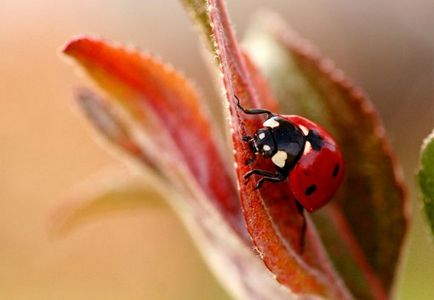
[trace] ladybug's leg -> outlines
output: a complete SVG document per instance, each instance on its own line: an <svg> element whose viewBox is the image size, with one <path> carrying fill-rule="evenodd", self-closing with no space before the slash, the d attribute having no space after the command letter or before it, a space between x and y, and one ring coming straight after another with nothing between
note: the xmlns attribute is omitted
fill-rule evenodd
<svg viewBox="0 0 434 300"><path fill-rule="evenodd" d="M239 109L243 111L244 113L249 114L255 115L256 114L267 114L269 119L273 115L270 111L263 109L245 109L245 108L241 106L239 98L235 95L235 97L237 101L237 103L236 103Z"/></svg>
<svg viewBox="0 0 434 300"><path fill-rule="evenodd" d="M265 176L259 179L259 180L255 188L255 189L259 189L263 184L266 181L268 181L276 183L283 181L288 177L289 173L289 172L286 171L281 169L275 174L272 175L274 176Z"/></svg>
<svg viewBox="0 0 434 300"><path fill-rule="evenodd" d="M271 172L265 170L257 169L252 169L244 174L244 179L247 180L248 180L250 176L255 175L259 175L264 176L271 177L275 176L275 174Z"/></svg>
<svg viewBox="0 0 434 300"><path fill-rule="evenodd" d="M282 169L278 169L276 173L272 173L268 171L264 170L257 169L253 169L245 174L243 178L247 179L254 174L263 176L264 177L260 178L255 188L255 189L259 189L263 184L265 181L276 182L274 183L280 182L284 180L288 177L289 173L288 171Z"/></svg>

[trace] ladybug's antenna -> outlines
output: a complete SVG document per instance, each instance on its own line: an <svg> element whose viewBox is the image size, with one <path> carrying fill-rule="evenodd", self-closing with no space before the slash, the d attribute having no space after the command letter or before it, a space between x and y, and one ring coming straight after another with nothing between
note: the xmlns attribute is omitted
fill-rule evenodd
<svg viewBox="0 0 434 300"><path fill-rule="evenodd" d="M245 108L241 106L239 98L235 95L234 96L236 100L236 103L239 109L243 111L246 114L256 115L257 114L267 114L267 117L270 118L275 115L273 113L267 110L263 109L245 109Z"/></svg>

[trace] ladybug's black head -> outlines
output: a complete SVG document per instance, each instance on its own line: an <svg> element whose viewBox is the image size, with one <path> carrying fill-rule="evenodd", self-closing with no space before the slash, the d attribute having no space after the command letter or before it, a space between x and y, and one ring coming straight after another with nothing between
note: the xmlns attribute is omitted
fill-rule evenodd
<svg viewBox="0 0 434 300"><path fill-rule="evenodd" d="M253 138L250 142L250 146L253 152L256 153L263 155L265 157L270 157L276 152L276 148L272 133L270 129L268 128L264 128L257 130Z"/></svg>

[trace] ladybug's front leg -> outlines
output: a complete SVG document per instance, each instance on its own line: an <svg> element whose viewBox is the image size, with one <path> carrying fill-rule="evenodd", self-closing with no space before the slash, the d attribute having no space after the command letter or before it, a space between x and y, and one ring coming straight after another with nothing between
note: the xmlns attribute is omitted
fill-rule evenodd
<svg viewBox="0 0 434 300"><path fill-rule="evenodd" d="M270 177L274 176L275 174L271 172L265 170L257 169L252 169L244 174L244 179L247 180L253 175L258 175Z"/></svg>
<svg viewBox="0 0 434 300"><path fill-rule="evenodd" d="M283 181L288 177L289 173L288 171L282 169L278 169L276 173L272 173L268 171L264 170L256 169L252 169L252 170L244 174L244 179L248 180L249 177L255 174L263 176L264 177L260 178L255 188L255 189L259 189L263 184L266 181L275 182L275 183Z"/></svg>

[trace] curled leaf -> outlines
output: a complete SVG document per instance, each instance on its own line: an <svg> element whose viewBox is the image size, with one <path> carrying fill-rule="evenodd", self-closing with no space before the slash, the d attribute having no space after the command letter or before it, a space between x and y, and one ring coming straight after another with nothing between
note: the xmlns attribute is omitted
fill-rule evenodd
<svg viewBox="0 0 434 300"><path fill-rule="evenodd" d="M430 225L433 236L434 234L434 130L426 139L423 144L421 153L420 158L420 168L418 174L418 181L420 190L422 194L423 206L428 222Z"/></svg>
<svg viewBox="0 0 434 300"><path fill-rule="evenodd" d="M294 33L275 14L261 16L253 26L246 40L247 47L254 60L271 83L275 94L279 99L285 113L302 115L322 125L333 134L342 149L346 166L346 177L339 193L329 206L312 216L330 256L346 283L357 298L366 299L384 299L389 297L406 229L407 207L403 182L384 133L384 129L372 105L365 97L345 76L342 71L336 69L331 61L322 57L314 47Z"/></svg>
<svg viewBox="0 0 434 300"><path fill-rule="evenodd" d="M183 189L187 185L179 184L181 178L188 183L189 188L193 188L196 183L200 189L227 218L237 232L244 232L241 221L239 205L235 187L227 165L220 155L219 137L211 127L209 118L199 100L197 93L186 79L170 67L147 55L139 53L138 51L115 46L101 40L85 37L71 41L65 48L64 52L82 66L99 87L109 95L113 105L124 112L124 123L128 125L129 134L147 158L157 165L159 171Z"/></svg>

